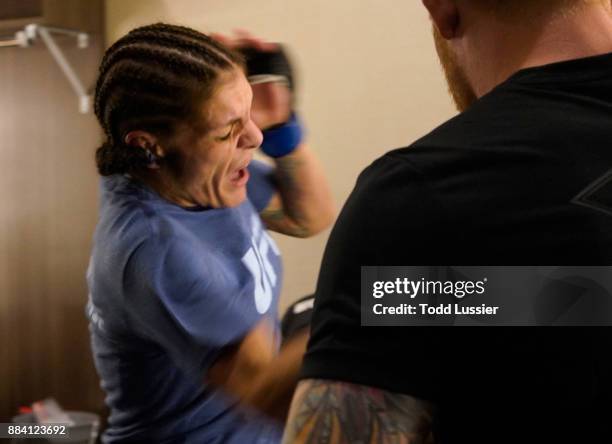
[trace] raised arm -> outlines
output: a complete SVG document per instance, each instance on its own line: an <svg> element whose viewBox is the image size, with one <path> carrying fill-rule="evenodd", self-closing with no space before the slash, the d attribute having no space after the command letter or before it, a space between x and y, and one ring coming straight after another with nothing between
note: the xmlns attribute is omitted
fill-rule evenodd
<svg viewBox="0 0 612 444"><path fill-rule="evenodd" d="M316 156L305 142L291 153L275 160L277 181L280 193L274 195L267 207L260 214L268 229L292 236L299 237L307 237L318 233L330 225L333 220L335 213L330 191L321 166Z"/></svg>
<svg viewBox="0 0 612 444"><path fill-rule="evenodd" d="M299 382L292 404L282 444L351 444L355 443L372 444L433 444L431 408L429 404L410 396L361 385L329 380L309 379Z"/></svg>
<svg viewBox="0 0 612 444"><path fill-rule="evenodd" d="M263 151L272 157L276 167L278 193L274 195L267 206L260 214L268 229L295 237L308 237L318 233L329 226L335 217L335 210L331 193L322 167L316 155L298 134L306 134L300 121L292 112L294 103L291 68L278 44L264 41L251 35L245 31L237 31L233 38L219 34L212 35L226 45L247 54L247 69L256 71L247 73L252 84L253 96L251 116L256 125L263 131L264 137ZM265 148L271 137L270 129L276 130L275 149ZM297 129L297 133L292 131L285 132L279 137L279 127ZM268 59L279 52L283 54L281 61Z"/></svg>
<svg viewBox="0 0 612 444"><path fill-rule="evenodd" d="M323 169L316 155L306 143L302 141L291 153L274 158L278 191L261 214L262 218L268 229L296 237L307 237L318 233L331 224L335 215L335 211L331 194ZM283 125L291 118L291 92L287 85L281 82L266 82L252 85L253 95L252 117L256 124L264 130L264 145L269 135L268 128ZM298 119L290 125L302 125Z"/></svg>

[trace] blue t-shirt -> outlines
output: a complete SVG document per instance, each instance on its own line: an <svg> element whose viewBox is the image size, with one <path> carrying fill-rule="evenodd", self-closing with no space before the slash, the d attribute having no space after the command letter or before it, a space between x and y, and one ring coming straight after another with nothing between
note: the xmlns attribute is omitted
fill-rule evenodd
<svg viewBox="0 0 612 444"><path fill-rule="evenodd" d="M236 405L236 399L204 383L205 373L225 346L237 343L265 316L278 326L277 304L282 278L280 253L263 226L258 214L266 205L274 190L269 167L253 161L249 169L251 176L247 189L249 199L234 208L188 210L166 201L149 189L121 175L102 178L100 216L94 239L94 246L87 277L90 293L87 307L94 358L111 414L102 442L193 443L250 443L275 444L281 441L282 426L255 412ZM278 340L278 327L274 333Z"/></svg>

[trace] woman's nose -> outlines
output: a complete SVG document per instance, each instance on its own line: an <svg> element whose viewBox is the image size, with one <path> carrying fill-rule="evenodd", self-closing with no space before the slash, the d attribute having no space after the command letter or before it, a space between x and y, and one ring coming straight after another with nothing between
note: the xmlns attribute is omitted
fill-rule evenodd
<svg viewBox="0 0 612 444"><path fill-rule="evenodd" d="M263 136L261 130L254 124L253 120L249 120L249 121L244 131L239 140L238 147L247 149L252 148L258 148L261 144L263 140Z"/></svg>

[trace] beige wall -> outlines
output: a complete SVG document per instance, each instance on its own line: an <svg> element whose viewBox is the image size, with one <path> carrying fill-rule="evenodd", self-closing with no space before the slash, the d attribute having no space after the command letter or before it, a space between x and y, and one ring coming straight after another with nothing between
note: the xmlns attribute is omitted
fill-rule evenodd
<svg viewBox="0 0 612 444"><path fill-rule="evenodd" d="M307 123L309 140L325 166L338 207L342 205L352 188L359 171L388 150L409 144L454 114L436 58L427 15L419 0L120 0L107 0L107 35L110 43L133 27L157 21L164 21L181 24L205 31L227 32L236 28L243 28L267 39L286 43L292 52L299 72L299 108ZM275 237L283 253L286 273L281 308L300 296L313 291L328 231L314 239L300 240L279 236Z"/></svg>

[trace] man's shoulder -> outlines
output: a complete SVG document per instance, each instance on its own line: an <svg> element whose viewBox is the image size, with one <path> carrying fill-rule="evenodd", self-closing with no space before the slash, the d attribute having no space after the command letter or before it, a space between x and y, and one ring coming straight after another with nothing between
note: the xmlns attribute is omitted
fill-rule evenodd
<svg viewBox="0 0 612 444"><path fill-rule="evenodd" d="M504 94L500 93L479 100L469 109L452 117L409 145L389 152L385 156L391 159L402 160L412 165L418 169L425 169L433 163L451 163L466 157L493 156L500 154L495 148L499 145L499 137L508 133L508 128L512 126L520 126L524 116L513 107L504 105Z"/></svg>
<svg viewBox="0 0 612 444"><path fill-rule="evenodd" d="M394 168L417 173L426 181L448 180L461 175L461 182L467 176L475 178L497 173L503 165L526 165L554 155L552 147L561 136L561 124L551 119L546 120L546 104L527 102L519 105L520 101L513 89L509 87L494 91L476 102L467 110L449 119L409 145L388 152L375 161L368 169L368 173L388 168L392 165L398 165Z"/></svg>
<svg viewBox="0 0 612 444"><path fill-rule="evenodd" d="M430 184L442 176L447 178L456 174L464 174L461 165L472 158L486 154L478 146L483 146L485 152L491 152L491 146L484 143L475 143L477 135L469 133L466 128L477 125L476 121L480 120L479 114L469 111L453 117L424 136L409 145L391 150L376 159L362 171L358 178L356 186L353 194L359 195L382 194L390 198L400 192L404 196L408 196L417 191L421 195L432 191Z"/></svg>

